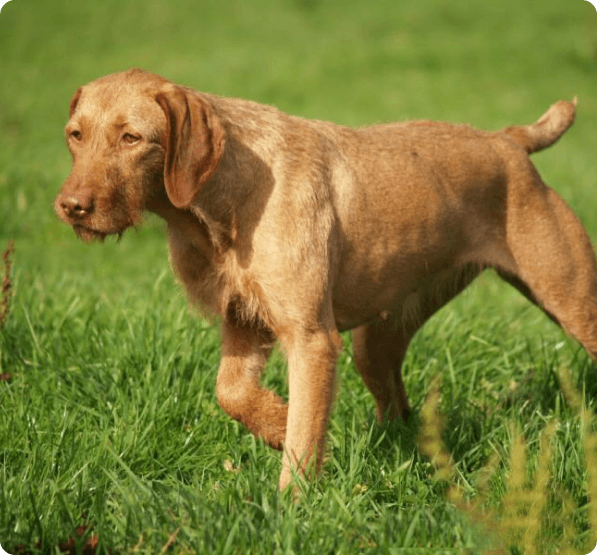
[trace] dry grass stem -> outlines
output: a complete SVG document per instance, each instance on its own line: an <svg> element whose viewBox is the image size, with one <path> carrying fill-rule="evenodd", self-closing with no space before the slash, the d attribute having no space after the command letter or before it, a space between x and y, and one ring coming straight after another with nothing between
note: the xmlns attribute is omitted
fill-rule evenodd
<svg viewBox="0 0 597 555"><path fill-rule="evenodd" d="M14 241L9 241L7 248L3 253L2 257L4 268L4 278L2 283L2 287L0 301L0 330L2 329L8 317L10 306L12 293L11 270L12 262L11 258L14 251Z"/></svg>
<svg viewBox="0 0 597 555"><path fill-rule="evenodd" d="M585 460L587 471L587 490L589 501L587 508L587 517L590 528L590 532L588 542L591 547L597 545L597 436L592 432L591 427L594 415L586 406L583 398L574 387L572 377L567 369L560 369L558 375L561 387L567 402L578 414L580 418L580 429Z"/></svg>
<svg viewBox="0 0 597 555"><path fill-rule="evenodd" d="M547 521L548 505L552 496L561 498L562 507L557 521L562 527L562 538L558 553L586 553L574 551L573 545L577 540L577 531L574 522L575 504L570 494L550 487L552 456L551 444L557 427L557 421L550 422L540 434L535 477L531 482L527 477L528 452L524 438L517 426L512 426L512 446L509 463L510 471L507 481L505 494L498 510L492 511L483 509L489 498L489 487L491 478L500 463L500 457L496 452L481 470L477 481L478 495L474 501L465 500L462 488L454 482L456 471L455 464L441 437L443 426L438 410L440 398L439 387L440 382L437 378L432 383L426 400L421 411L421 429L419 435L419 449L430 459L437 469L433 479L447 481L450 485L446 495L449 500L492 535L497 544L490 553L508 553L506 546L517 547L525 555L545 554L551 546L546 545L546 530L555 523ZM581 430L585 462L587 467L589 503L586 507L590 530L587 546L591 550L597 541L597 470L597 436L591 432L592 413L587 409L580 394L576 391L568 374L561 370L560 379L565 397L581 418Z"/></svg>

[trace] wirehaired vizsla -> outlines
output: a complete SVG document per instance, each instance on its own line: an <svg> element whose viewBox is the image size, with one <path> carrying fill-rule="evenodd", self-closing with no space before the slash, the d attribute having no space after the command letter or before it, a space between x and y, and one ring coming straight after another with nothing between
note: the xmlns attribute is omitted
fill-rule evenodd
<svg viewBox="0 0 597 555"><path fill-rule="evenodd" d="M222 357L217 380L217 397L224 410L284 455L279 487L288 486L293 468L300 473L321 464L326 427L334 393L335 363L341 344L339 331L353 330L356 366L377 401L377 418L408 418L409 407L401 375L401 364L412 335L436 311L466 287L483 269L491 267L542 309L595 356L597 352L597 272L592 246L582 225L560 197L544 184L528 156L555 143L574 121L575 103L559 101L535 124L486 133L468 126L426 121L398 123L356 129L290 116L270 106L200 93L138 69L102 78L78 89L71 101L66 134L74 165L55 202L55 211L84 240L103 239L140 223L144 210L156 213L166 221L172 265L193 303L222 318ZM259 376L275 341L280 341L288 357L289 403L259 385Z"/></svg>

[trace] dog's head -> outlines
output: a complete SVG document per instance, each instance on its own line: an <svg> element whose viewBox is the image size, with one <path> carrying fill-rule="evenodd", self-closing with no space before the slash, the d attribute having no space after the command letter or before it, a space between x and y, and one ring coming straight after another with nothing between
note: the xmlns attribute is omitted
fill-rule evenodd
<svg viewBox="0 0 597 555"><path fill-rule="evenodd" d="M55 210L62 220L72 226L82 240L104 239L109 234L121 234L129 227L140 223L144 209L160 211L160 204L168 203L179 209L189 208L201 189L217 169L225 148L225 133L221 122L203 97L189 89L177 86L158 76L138 70L131 70L125 73L110 75L78 89L70 103L70 117L65 129L67 144L73 159L73 168L55 200Z"/></svg>

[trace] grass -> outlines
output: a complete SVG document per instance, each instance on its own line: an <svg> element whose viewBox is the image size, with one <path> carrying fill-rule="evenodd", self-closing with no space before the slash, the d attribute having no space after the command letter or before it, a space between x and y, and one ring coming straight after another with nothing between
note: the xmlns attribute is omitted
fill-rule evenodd
<svg viewBox="0 0 597 555"><path fill-rule="evenodd" d="M442 420L438 410L440 398L439 378L434 381L421 412L421 427L419 437L419 449L433 461L437 468L435 479L449 483L446 497L487 534L492 553L507 553L513 548L529 555L554 552L570 554L589 551L597 540L597 511L593 500L597 497L597 484L594 475L597 464L597 436L588 427L594 416L586 408L582 399L575 390L568 372L561 369L559 376L566 399L580 417L580 438L588 476L587 490L590 501L583 507L589 525L582 531L576 527L572 496L552 474L553 453L552 448L560 422L554 419L548 422L539 435L534 461L528 466L528 448L518 426L512 426L512 437L505 491L497 508L490 500L490 480L504 458L495 452L480 472L476 484L476 499L471 499L466 490L457 480L458 470L442 439Z"/></svg>
<svg viewBox="0 0 597 555"><path fill-rule="evenodd" d="M587 472L585 433L597 425L567 404L557 379L560 368L570 368L571 380L589 409L595 409L597 373L583 350L490 272L435 317L415 338L405 363L405 381L415 412L411 423L375 425L372 399L354 370L349 335L339 363L340 386L329 429L328 452L322 475L307 487L298 503L276 490L280 458L218 409L214 392L219 355L218 328L191 313L169 269L162 223L151 217L139 231L127 233L120 244L84 246L53 216L52 201L71 164L61 136L70 97L78 85L106 73L138 65L199 89L271 103L291 113L353 125L410 118L429 118L468 122L487 128L534 121L554 100L579 96L579 120L558 146L534 158L540 171L579 215L595 243L597 228L594 206L597 103L597 14L589 2L489 0L476 3L437 0L369 3L346 0L257 0L253 3L138 0L84 3L67 0L12 0L0 13L0 65L5 76L0 93L0 251L13 239L10 310L0 334L0 379L0 544L11 553L52 553L93 544L97 553L350 553L366 548L383 554L418 548L480 551L495 548L487 529L450 500L446 486L434 479L434 465L417 447L423 403L436 377L441 376L442 441L453 462L452 479L466 500L483 499L483 507L497 519L508 498L512 451L526 445L524 492L545 463L543 430L553 421L560 422L551 437L549 496L537 545L545 553L571 547L588 553L595 531L588 494L592 478ZM286 390L284 359L276 352L263 380L283 394ZM495 471L485 483L487 460L495 461Z"/></svg>

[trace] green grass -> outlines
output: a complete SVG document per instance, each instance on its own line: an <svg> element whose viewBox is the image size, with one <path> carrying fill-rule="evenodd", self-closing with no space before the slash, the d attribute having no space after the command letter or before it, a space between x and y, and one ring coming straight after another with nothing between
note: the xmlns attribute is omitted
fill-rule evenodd
<svg viewBox="0 0 597 555"><path fill-rule="evenodd" d="M415 338L405 364L405 382L415 411L411 423L376 426L372 400L353 367L349 336L339 362L340 386L329 428L328 455L321 475L296 502L276 490L281 459L218 409L214 391L219 355L218 329L191 312L169 269L162 222L152 218L117 244L85 246L53 214L52 201L71 164L61 136L70 98L78 85L102 75L137 65L203 90L270 103L290 113L353 125L413 118L429 118L472 123L485 129L533 121L556 99L579 97L578 122L558 145L534 159L543 176L569 202L596 242L597 13L587 1L561 0L522 3L518 0L362 2L356 0L140 1L11 0L0 13L0 251L12 239L15 243L12 311L0 334L0 373L10 373L11 381L0 381L0 543L6 549L53 553L85 522L99 539L98 553L159 553L164 547L175 553L353 553L362 547L386 554L409 548L488 549L488 534L447 499L445 486L433 480L434 467L416 448L422 403L435 376L442 376L443 439L455 462L456 480L467 496L476 497L484 463L494 454L502 460L491 483L487 504L495 509L506 492L513 421L517 422L529 449L527 469L536 472L540 431L554 418L560 422L552 442L553 491L570 492L573 508L575 549L585 548L594 530L589 529L587 478L579 419L563 399L556 372L566 366L589 406L595 407L597 372L583 350L491 273L438 314ZM546 511L553 529L544 531L544 541L556 549L563 541L561 496L553 495ZM263 380L283 394L286 387L284 359L275 353Z"/></svg>

